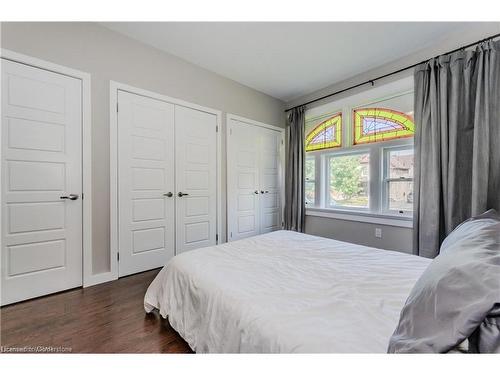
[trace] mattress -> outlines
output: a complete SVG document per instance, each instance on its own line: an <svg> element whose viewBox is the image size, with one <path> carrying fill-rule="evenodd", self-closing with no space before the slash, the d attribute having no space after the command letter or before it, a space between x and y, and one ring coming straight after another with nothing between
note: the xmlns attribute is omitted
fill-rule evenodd
<svg viewBox="0 0 500 375"><path fill-rule="evenodd" d="M220 245L195 250L175 256L160 272L148 288L144 302L146 313L156 309L197 353L386 353L390 337L396 327L400 312L411 289L430 262L429 259L397 252L379 249L288 231L277 231L271 233Z"/></svg>

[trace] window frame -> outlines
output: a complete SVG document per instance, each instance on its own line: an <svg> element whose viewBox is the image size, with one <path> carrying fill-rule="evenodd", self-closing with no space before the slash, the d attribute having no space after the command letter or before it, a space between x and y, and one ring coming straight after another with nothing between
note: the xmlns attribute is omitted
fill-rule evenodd
<svg viewBox="0 0 500 375"><path fill-rule="evenodd" d="M362 92L312 109L312 115L305 121L310 121L327 114L332 113L342 112L342 134L341 147L306 152L306 158L315 158L315 204L306 204L306 215L339 218L348 217L355 221L382 223L395 226L412 227L412 216L408 210L401 213L396 210L389 210L388 191L389 184L386 179L389 152L398 149L412 149L414 144L414 137L408 137L368 143L354 144L353 110L365 106L372 106L383 101L409 94L414 92L412 77L407 77L395 82L373 89ZM334 156L368 153L370 158L369 169L369 208L351 207L329 207L327 199L329 185L328 158Z"/></svg>
<svg viewBox="0 0 500 375"><path fill-rule="evenodd" d="M319 192L318 185L318 181L319 183L318 176L318 164L316 159L314 156L306 154L304 165L307 163L307 159L314 159L315 164L314 165L314 180L308 180L304 172L304 193L305 195L307 181L308 182L314 182L314 194L315 200L313 204L308 204L308 202L305 202L306 208L309 207L316 207L316 202L318 195L318 190Z"/></svg>
<svg viewBox="0 0 500 375"><path fill-rule="evenodd" d="M337 141L329 141L333 143L337 142L339 144L335 144L329 147L322 145L312 150L307 151L308 141L307 136L305 139L305 144L306 152L320 151L326 149L343 148L343 133L344 129L343 116L342 110L338 111L333 113L330 113L320 117L324 117L321 122L316 125L311 131L312 132L314 131L319 127L323 125L328 121L330 121L339 117L340 127L338 123L335 124L334 138L335 137ZM327 127L315 134L311 141L323 131L325 131Z"/></svg>
<svg viewBox="0 0 500 375"><path fill-rule="evenodd" d="M409 210L402 215L395 210L384 209L388 206L388 201L385 203L385 197L389 197L386 191L387 156L391 150L413 149L413 138L399 139L356 146L344 149L340 148L314 151L307 152L306 158L315 158L315 200L314 204L306 204L306 208L311 209L317 209L333 211L344 213L360 213L405 218L409 218ZM369 169L369 208L349 207L332 207L328 205L327 197L329 186L329 180L328 161L330 157L348 155L364 154L368 153L370 158Z"/></svg>
<svg viewBox="0 0 500 375"><path fill-rule="evenodd" d="M377 108L376 104L384 101L402 96L410 94L407 92L383 99L367 104L357 107L352 108L352 119L353 145L360 145L372 143L378 143L398 139L409 138L413 138L413 136L408 129L404 130L403 133L407 133L401 135L397 137L390 137L387 139L382 138L378 140L363 140L363 136L360 135L360 139L356 140L356 133L357 127L356 120L356 116L359 116L361 122L362 115L357 114L358 111L365 110L371 110ZM402 117L408 117L405 113L387 108L383 108L392 112L397 112L398 115ZM390 133L395 130L389 131L380 132L383 133ZM365 137L370 137L370 135Z"/></svg>
<svg viewBox="0 0 500 375"><path fill-rule="evenodd" d="M329 167L330 159L337 157L356 155L361 155L368 154L371 160L371 154L369 150L358 149L352 150L346 150L343 152L325 152L323 164L324 164L323 168L325 169L325 178L323 182L325 184L324 188L325 196L325 203L324 207L327 209L343 211L370 212L371 210L371 201L370 197L371 187L371 179L369 179L368 194L368 207L359 207L339 206L331 205L329 201L330 201L329 189L330 189L330 169ZM369 167L369 176L371 176L371 162L370 160Z"/></svg>
<svg viewBox="0 0 500 375"><path fill-rule="evenodd" d="M390 166L390 152L404 150L414 150L413 143L412 141L411 144L401 145L402 146L384 147L383 150L383 167L382 192L382 213L389 216L397 216L408 217L412 215L414 211L404 210L398 210L390 209L390 182L399 182L414 181L414 177L410 178L389 178Z"/></svg>

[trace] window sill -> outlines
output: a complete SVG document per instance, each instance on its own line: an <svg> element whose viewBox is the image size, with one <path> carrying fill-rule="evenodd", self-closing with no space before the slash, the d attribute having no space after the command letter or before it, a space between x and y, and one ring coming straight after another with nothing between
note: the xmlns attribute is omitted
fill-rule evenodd
<svg viewBox="0 0 500 375"><path fill-rule="evenodd" d="M409 228L413 228L413 221L411 217L406 217L390 215L372 214L373 213L354 212L343 210L324 209L316 208L306 208L306 216L312 216L330 218L351 221L370 223L391 226Z"/></svg>

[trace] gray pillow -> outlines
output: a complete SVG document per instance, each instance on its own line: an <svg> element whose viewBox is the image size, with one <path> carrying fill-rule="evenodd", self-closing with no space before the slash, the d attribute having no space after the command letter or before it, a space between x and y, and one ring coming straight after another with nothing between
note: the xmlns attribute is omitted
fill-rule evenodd
<svg viewBox="0 0 500 375"><path fill-rule="evenodd" d="M402 310L399 323L390 340L388 353L409 353L413 352L442 353L450 351L469 337L473 348L489 352L497 352L500 341L494 334L485 334L492 331L491 321L498 322L496 318L500 304L500 219L495 218L496 212L487 213L466 222L457 227L444 242L440 254L431 263L414 286ZM477 343L481 337L490 341ZM484 334L480 336L481 328Z"/></svg>
<svg viewBox="0 0 500 375"><path fill-rule="evenodd" d="M450 247L458 241L465 239L465 238L474 236L477 231L481 229L500 222L500 215L493 209L491 209L480 215L471 218L465 221L456 227L445 239L441 245L440 250L440 254L447 250Z"/></svg>
<svg viewBox="0 0 500 375"><path fill-rule="evenodd" d="M468 339L469 343L468 350L471 353L500 353L500 304L497 305L488 315L481 324Z"/></svg>

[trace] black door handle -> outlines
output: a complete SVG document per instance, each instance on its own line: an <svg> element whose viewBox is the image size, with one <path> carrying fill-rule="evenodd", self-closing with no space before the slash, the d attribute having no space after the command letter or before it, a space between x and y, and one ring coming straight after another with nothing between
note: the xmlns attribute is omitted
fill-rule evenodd
<svg viewBox="0 0 500 375"><path fill-rule="evenodd" d="M255 189L254 194L259 194L258 190L256 190Z"/></svg>
<svg viewBox="0 0 500 375"><path fill-rule="evenodd" d="M179 197L190 195L188 193L184 193L180 192L177 194L178 196Z"/></svg>
<svg viewBox="0 0 500 375"><path fill-rule="evenodd" d="M171 192L167 192L169 193L162 194L167 197L172 197L173 195L173 193Z"/></svg>
<svg viewBox="0 0 500 375"><path fill-rule="evenodd" d="M76 200L80 197L79 196L78 194L70 194L66 196L60 196L60 199L63 199Z"/></svg>

